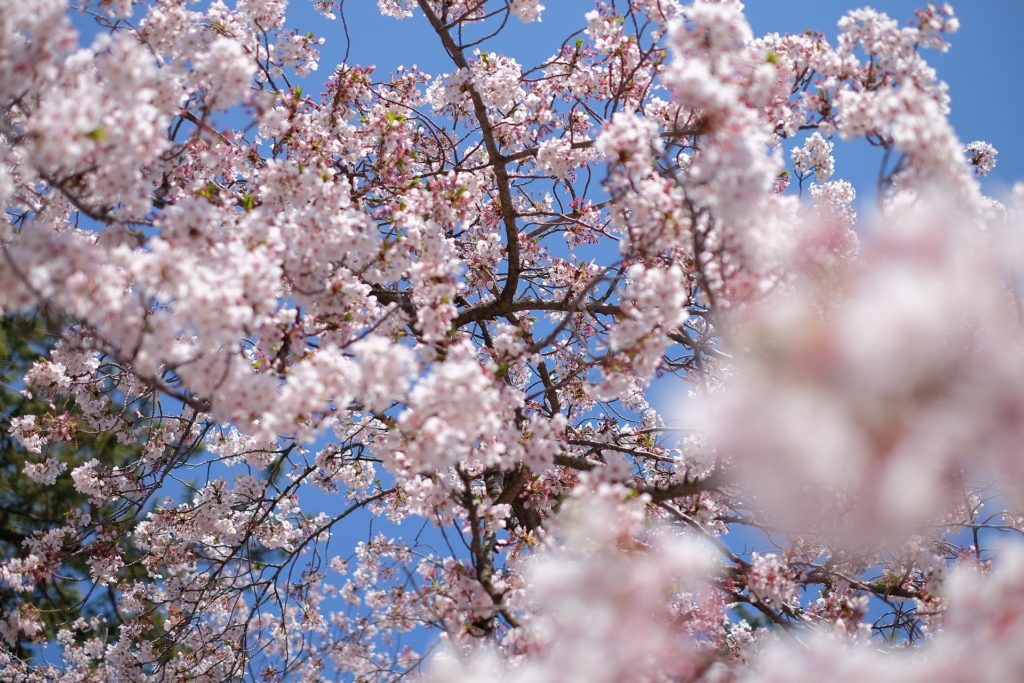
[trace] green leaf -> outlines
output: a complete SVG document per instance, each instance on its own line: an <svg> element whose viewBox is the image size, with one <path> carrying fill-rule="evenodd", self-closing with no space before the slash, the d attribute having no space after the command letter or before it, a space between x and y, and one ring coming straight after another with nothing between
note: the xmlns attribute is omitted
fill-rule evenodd
<svg viewBox="0 0 1024 683"><path fill-rule="evenodd" d="M212 182L208 182L205 187L198 191L199 196L209 200L211 200L216 197L219 193L219 189L216 184Z"/></svg>

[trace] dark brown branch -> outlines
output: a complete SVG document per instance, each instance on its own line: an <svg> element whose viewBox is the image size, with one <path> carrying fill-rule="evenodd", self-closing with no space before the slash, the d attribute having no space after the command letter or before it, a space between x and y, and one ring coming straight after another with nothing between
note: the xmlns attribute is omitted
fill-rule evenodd
<svg viewBox="0 0 1024 683"><path fill-rule="evenodd" d="M521 261L518 232L509 176L507 170L507 162L502 155L482 97L470 80L468 88L488 156L492 164L499 196L499 208L506 234L508 262L508 271L505 283L498 300L505 303L511 302L517 290L521 266ZM440 17L435 13L428 0L418 0L418 4L439 37L454 63L461 69L470 69L461 48L454 40Z"/></svg>

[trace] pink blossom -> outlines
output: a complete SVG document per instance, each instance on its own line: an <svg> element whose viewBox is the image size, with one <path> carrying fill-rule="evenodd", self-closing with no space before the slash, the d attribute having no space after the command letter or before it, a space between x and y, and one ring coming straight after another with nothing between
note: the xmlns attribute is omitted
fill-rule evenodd
<svg viewBox="0 0 1024 683"><path fill-rule="evenodd" d="M321 17L345 22L296 28L287 1L100 0L77 12L66 0L6 3L0 17L0 190L8 219L0 230L0 302L12 358L2 366L10 403L3 417L15 461L4 472L4 500L0 668L9 680L359 679L563 681L1020 680L1021 552L990 542L1024 530L1024 388L1020 304L1024 183L998 202L977 179L995 167L994 146L961 142L949 120L950 91L930 61L959 27L951 6L931 4L904 20L865 7L845 14L834 39L814 30L756 37L738 0L598 0L535 62L510 38L546 10L537 0L377 0L382 15L409 21L434 75L408 64L376 70L359 50L365 16L335 0L314 0ZM842 167L851 140L878 148L879 171L866 188ZM324 63L320 46L351 38L345 64Z"/></svg>

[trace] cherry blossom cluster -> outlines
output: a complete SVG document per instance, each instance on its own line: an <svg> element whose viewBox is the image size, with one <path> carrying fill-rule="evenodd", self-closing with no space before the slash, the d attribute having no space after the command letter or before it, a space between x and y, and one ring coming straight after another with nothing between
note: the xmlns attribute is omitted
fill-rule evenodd
<svg viewBox="0 0 1024 683"><path fill-rule="evenodd" d="M0 633L0 680L483 680L541 681L1020 680L1024 671L1015 643L1022 635L1024 378L1020 267L1024 254L1024 184L998 200L984 194L998 151L986 141L961 142L950 122L949 90L928 60L959 27L951 6L928 4L905 23L870 8L847 12L832 43L818 32L755 37L739 0L600 0L579 4L578 23L539 65L498 48L510 18L535 31L546 10L537 0L377 0L379 13L422 30L422 47L447 60L439 74L404 65L387 74L360 63L323 64L320 47L353 31L344 1L315 0L325 36L292 30L287 0L0 1L0 313L47 326L0 412L11 501L59 507L59 515L0 524ZM850 139L878 148L878 183L855 187L835 154Z"/></svg>

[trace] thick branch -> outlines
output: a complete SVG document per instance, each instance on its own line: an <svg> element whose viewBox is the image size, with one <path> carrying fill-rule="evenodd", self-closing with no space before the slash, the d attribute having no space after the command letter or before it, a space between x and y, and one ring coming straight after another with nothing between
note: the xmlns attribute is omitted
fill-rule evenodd
<svg viewBox="0 0 1024 683"><path fill-rule="evenodd" d="M509 176L507 170L507 161L501 153L481 95L470 80L468 84L469 93L473 103L474 113L480 125L480 130L489 158L492 163L499 196L500 212L505 229L508 255L508 272L504 286L499 296L499 301L507 303L511 301L516 293L521 267L521 262L518 232ZM419 5L444 45L456 66L462 69L470 69L461 48L455 41L442 20L437 15L427 0L418 0Z"/></svg>

